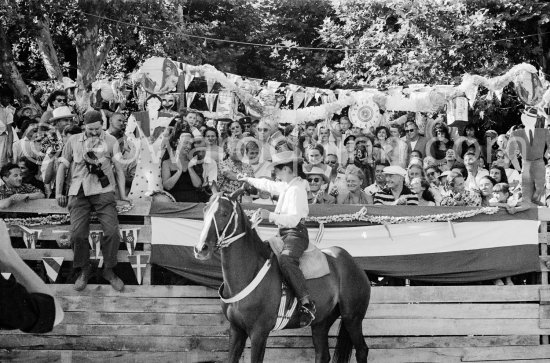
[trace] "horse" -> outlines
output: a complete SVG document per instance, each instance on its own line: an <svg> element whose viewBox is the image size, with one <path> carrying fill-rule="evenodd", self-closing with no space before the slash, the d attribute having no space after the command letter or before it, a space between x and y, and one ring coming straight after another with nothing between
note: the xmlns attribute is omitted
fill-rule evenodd
<svg viewBox="0 0 550 363"><path fill-rule="evenodd" d="M268 336L276 324L283 280L277 262L269 246L262 241L237 200L236 191L233 195L213 194L205 208L204 223L199 242L194 246L194 256L201 260L208 260L216 250L220 250L223 279L223 284L220 290L223 312L230 324L228 362L238 363L244 349L248 336L251 341L251 362L263 362ZM365 272L358 267L350 254L342 248L331 247L323 250L326 255L331 273L319 278L307 280L307 287L311 297L315 301L317 310L315 318L311 324L312 337L315 351L315 363L324 363L330 361L328 338L329 329L340 315L341 321L332 362L342 363L351 360L352 348L356 348L356 362L366 362L369 350L362 333L362 323L368 307L370 296L370 283ZM234 302L224 299L223 295L232 297ZM300 324L295 324L287 328L298 328Z"/></svg>

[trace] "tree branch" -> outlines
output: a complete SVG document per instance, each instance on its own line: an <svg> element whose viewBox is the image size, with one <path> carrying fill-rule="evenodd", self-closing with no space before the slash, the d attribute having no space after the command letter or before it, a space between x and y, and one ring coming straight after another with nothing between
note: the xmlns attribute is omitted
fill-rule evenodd
<svg viewBox="0 0 550 363"><path fill-rule="evenodd" d="M48 16L46 15L38 19L37 25L38 31L36 39L41 56L48 75L51 79L55 79L62 82L63 74L57 57L57 53L53 45L50 30L50 24Z"/></svg>

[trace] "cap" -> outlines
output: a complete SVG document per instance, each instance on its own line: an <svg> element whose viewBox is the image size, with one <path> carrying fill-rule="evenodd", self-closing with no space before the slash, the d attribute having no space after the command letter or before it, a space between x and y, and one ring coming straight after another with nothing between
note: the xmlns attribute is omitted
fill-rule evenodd
<svg viewBox="0 0 550 363"><path fill-rule="evenodd" d="M383 169L383 173L386 174L390 174L399 175L404 177L407 175L407 171L403 168L397 165L393 165L386 167Z"/></svg>
<svg viewBox="0 0 550 363"><path fill-rule="evenodd" d="M97 122L103 122L102 116L100 112L95 110L90 110L85 113L83 117L83 123L85 124L89 124Z"/></svg>

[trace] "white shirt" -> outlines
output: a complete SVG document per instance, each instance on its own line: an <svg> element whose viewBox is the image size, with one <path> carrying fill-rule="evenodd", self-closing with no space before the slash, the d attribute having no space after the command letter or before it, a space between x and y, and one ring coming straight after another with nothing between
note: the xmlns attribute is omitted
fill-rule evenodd
<svg viewBox="0 0 550 363"><path fill-rule="evenodd" d="M279 195L275 211L269 214L269 221L274 223L280 228L295 228L301 220L308 216L309 211L307 193L307 182L297 176L288 183L277 181L273 181L266 179L246 178L246 181L256 188L266 191L273 195Z"/></svg>

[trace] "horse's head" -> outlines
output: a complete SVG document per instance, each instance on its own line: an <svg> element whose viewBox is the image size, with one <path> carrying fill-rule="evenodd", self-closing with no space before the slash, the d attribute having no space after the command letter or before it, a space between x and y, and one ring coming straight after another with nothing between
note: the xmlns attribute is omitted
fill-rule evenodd
<svg viewBox="0 0 550 363"><path fill-rule="evenodd" d="M238 196L245 190L241 188L229 196L219 193L212 196L204 211L204 225L200 235L199 241L194 248L194 254L197 259L208 260L217 249L226 247L241 237L245 234L244 230L239 231L239 228L242 224L242 212L237 203Z"/></svg>

